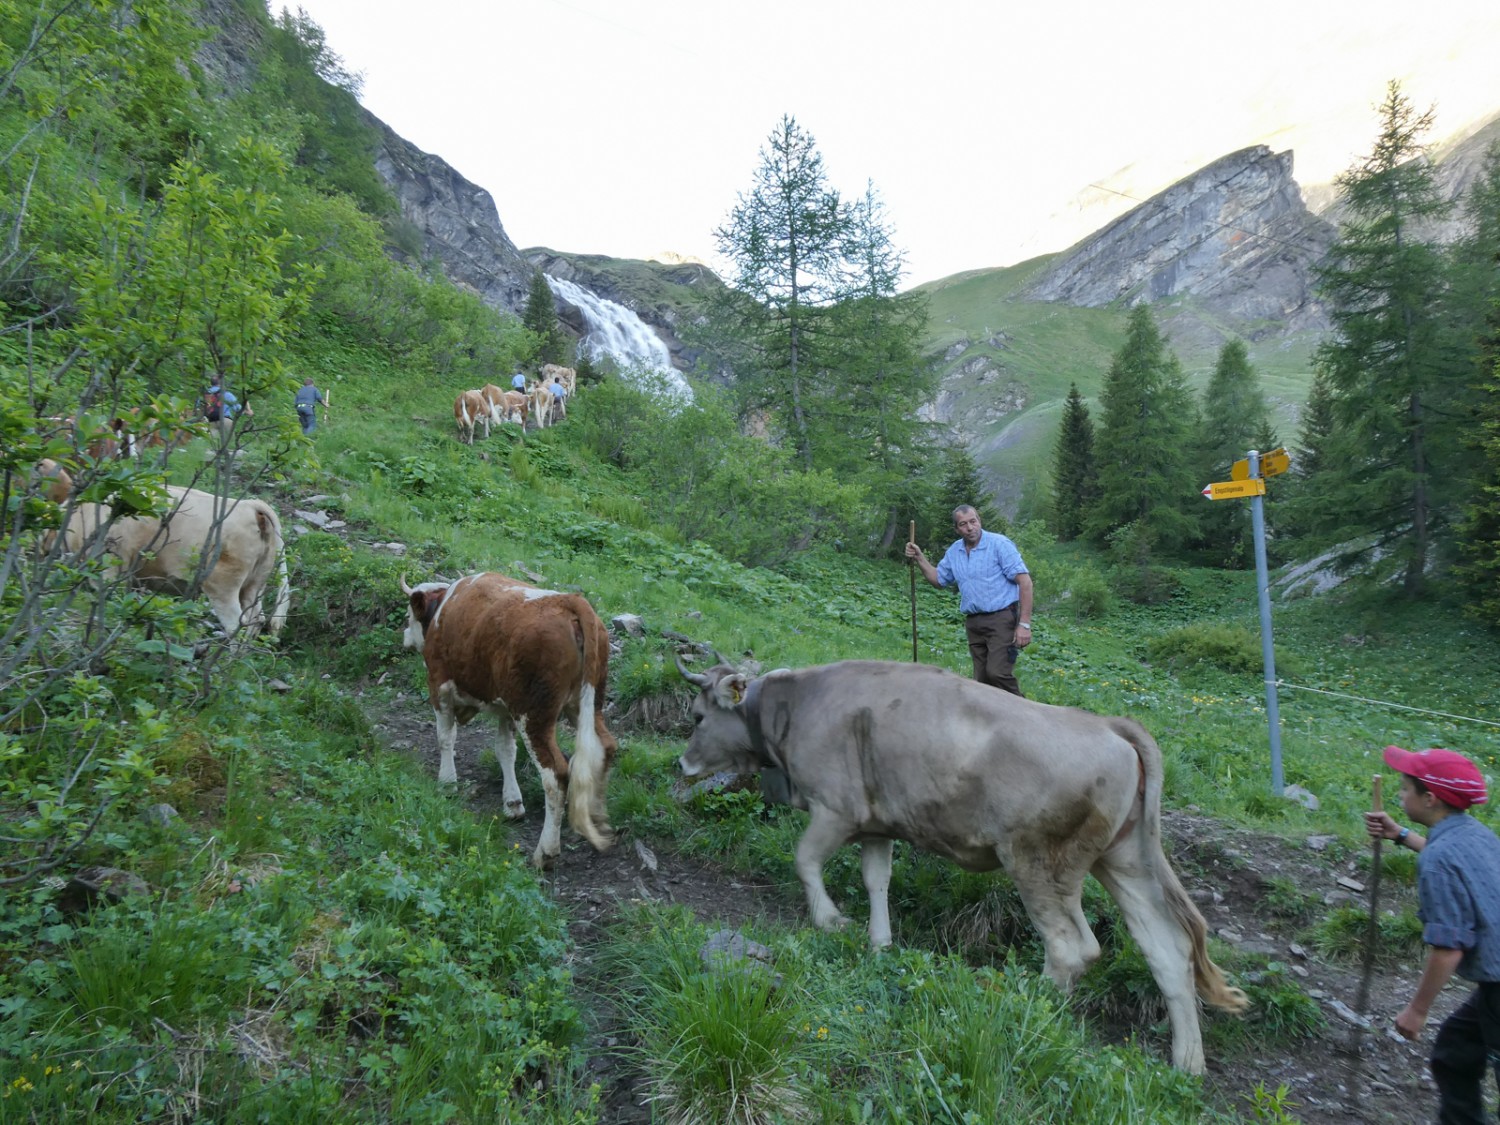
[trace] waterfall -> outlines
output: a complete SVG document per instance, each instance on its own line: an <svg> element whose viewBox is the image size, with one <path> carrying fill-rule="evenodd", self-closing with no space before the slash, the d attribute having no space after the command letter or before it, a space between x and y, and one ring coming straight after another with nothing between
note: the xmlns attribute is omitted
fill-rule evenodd
<svg viewBox="0 0 1500 1125"><path fill-rule="evenodd" d="M580 344L591 358L598 359L607 355L614 360L627 380L642 370L664 378L669 394L690 402L693 397L691 389L679 372L672 366L668 349L661 339L632 311L568 280L544 275L555 295L578 308L584 317L588 330Z"/></svg>

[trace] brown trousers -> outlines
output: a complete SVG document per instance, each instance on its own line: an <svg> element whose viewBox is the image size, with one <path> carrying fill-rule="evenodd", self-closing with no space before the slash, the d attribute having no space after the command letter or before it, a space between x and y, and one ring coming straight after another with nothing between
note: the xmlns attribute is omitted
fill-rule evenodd
<svg viewBox="0 0 1500 1125"><path fill-rule="evenodd" d="M1014 644L1019 615L1019 603L992 613L970 615L966 617L966 632L973 665L973 679L1024 698L1014 672L1019 651Z"/></svg>

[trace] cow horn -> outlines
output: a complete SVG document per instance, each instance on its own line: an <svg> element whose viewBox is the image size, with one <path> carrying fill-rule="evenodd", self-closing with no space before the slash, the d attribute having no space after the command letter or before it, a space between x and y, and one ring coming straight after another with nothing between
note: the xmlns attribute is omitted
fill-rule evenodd
<svg viewBox="0 0 1500 1125"><path fill-rule="evenodd" d="M717 664L724 665L732 668L736 666L726 657L715 648L710 647L710 651L714 658Z"/></svg>
<svg viewBox="0 0 1500 1125"><path fill-rule="evenodd" d="M400 583L403 594L409 598L414 592L414 590L407 583L404 572L403 572L400 578Z"/></svg>
<svg viewBox="0 0 1500 1125"><path fill-rule="evenodd" d="M681 654L674 654L674 661L678 670L685 679L701 688L707 688L711 685L708 675L690 672L682 663Z"/></svg>

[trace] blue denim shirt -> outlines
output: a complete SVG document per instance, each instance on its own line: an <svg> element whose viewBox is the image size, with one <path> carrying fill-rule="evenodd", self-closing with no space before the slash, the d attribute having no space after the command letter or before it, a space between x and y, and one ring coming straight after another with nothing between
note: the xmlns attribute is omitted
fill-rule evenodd
<svg viewBox="0 0 1500 1125"><path fill-rule="evenodd" d="M936 567L939 584L945 587L957 582L960 592L960 609L965 614L993 612L1006 608L1019 600L1019 589L1015 579L1018 574L1029 573L1014 543L1006 537L997 533L982 531L979 543L970 552L961 538L951 545Z"/></svg>
<svg viewBox="0 0 1500 1125"><path fill-rule="evenodd" d="M1423 923L1423 942L1435 947L1465 951L1456 972L1474 983L1500 981L1500 840L1491 829L1467 814L1450 815L1433 826L1418 860L1419 916Z"/></svg>

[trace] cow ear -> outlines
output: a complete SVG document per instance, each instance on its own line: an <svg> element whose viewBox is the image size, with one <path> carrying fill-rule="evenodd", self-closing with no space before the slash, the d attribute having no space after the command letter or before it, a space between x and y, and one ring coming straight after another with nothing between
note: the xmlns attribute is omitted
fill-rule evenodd
<svg viewBox="0 0 1500 1125"><path fill-rule="evenodd" d="M410 596L412 611L416 619L425 629L430 623L442 591L414 590Z"/></svg>
<svg viewBox="0 0 1500 1125"><path fill-rule="evenodd" d="M719 680L714 689L716 701L720 707L728 708L739 705L743 700L748 683L748 677L741 673L734 673Z"/></svg>

